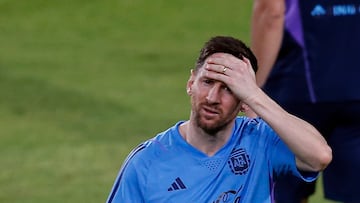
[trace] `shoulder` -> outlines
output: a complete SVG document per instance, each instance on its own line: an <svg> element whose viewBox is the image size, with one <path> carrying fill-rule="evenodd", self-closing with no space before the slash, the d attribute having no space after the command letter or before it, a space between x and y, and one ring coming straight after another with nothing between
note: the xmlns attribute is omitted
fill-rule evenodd
<svg viewBox="0 0 360 203"><path fill-rule="evenodd" d="M244 128L259 131L272 131L272 129L264 120L259 117L255 118L252 118L244 116L238 116L235 121L235 127L238 128Z"/></svg>
<svg viewBox="0 0 360 203"><path fill-rule="evenodd" d="M177 124L162 132L158 134L154 137L140 144L132 150L129 154L127 159L132 162L137 164L144 165L148 165L155 160L161 159L164 156L168 154L171 150L173 145L177 143L178 127L179 123L177 123Z"/></svg>
<svg viewBox="0 0 360 203"><path fill-rule="evenodd" d="M243 136L253 139L257 139L259 143L260 142L265 142L263 141L270 142L276 142L280 139L279 138L274 130L262 119L258 117L256 118L251 118L243 116L238 116L235 122L235 132L237 132L243 134Z"/></svg>

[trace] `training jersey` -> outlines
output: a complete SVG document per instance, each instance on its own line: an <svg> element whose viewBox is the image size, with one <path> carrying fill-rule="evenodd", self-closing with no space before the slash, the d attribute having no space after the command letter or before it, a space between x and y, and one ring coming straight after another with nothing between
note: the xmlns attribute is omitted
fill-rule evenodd
<svg viewBox="0 0 360 203"><path fill-rule="evenodd" d="M359 80L360 71L360 0L286 0L286 7L284 33L281 47L275 64L264 87L265 92L275 100L279 102L324 102L349 101L360 100L360 78Z"/></svg>
<svg viewBox="0 0 360 203"><path fill-rule="evenodd" d="M254 119L243 117L237 117L230 140L214 155L210 157L188 144L179 133L179 126L183 121L179 122L172 127L140 145L131 152L122 167L106 203L157 203L161 202L172 203L220 203L224 202L231 203L267 203L274 202L272 192L276 177L285 173L291 173L306 181L312 181L317 177L317 173L300 173L296 168L294 155L264 121L258 118Z"/></svg>

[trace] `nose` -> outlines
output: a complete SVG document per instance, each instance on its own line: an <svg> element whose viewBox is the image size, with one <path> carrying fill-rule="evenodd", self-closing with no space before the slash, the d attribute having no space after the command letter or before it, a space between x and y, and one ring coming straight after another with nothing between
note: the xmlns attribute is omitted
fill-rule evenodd
<svg viewBox="0 0 360 203"><path fill-rule="evenodd" d="M206 99L207 99L208 103L214 104L215 103L219 103L220 101L220 88L218 86L214 85L215 86L212 86L208 92Z"/></svg>

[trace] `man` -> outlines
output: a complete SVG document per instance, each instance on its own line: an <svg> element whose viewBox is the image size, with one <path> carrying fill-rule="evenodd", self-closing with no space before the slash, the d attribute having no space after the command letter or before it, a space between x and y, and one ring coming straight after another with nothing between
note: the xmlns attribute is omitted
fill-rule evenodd
<svg viewBox="0 0 360 203"><path fill-rule="evenodd" d="M314 0L310 1L292 0L255 0L253 9L251 39L251 47L259 62L259 69L256 76L258 85L262 87L266 93L283 107L287 111L307 121L316 127L327 140L333 151L333 160L323 173L324 191L326 198L347 203L360 203L360 190L358 185L360 181L360 95L359 86L360 62L359 58L360 48L360 2L356 0ZM315 184L305 184L301 180L290 177L284 177L282 181L278 181L275 188L275 198L277 203L290 203L306 202L308 198L315 191Z"/></svg>
<svg viewBox="0 0 360 203"><path fill-rule="evenodd" d="M275 179L283 174L290 173L306 181L311 181L315 179L318 171L323 170L331 160L331 149L318 131L308 123L286 112L265 94L257 85L255 81L255 72L257 68L256 58L251 51L243 42L231 37L218 36L210 39L202 49L200 55L187 83L187 92L191 99L191 107L190 119L186 121L179 121L177 124L140 145L130 153L123 165L107 201L108 203L123 202L136 203L140 202L153 203L164 202L168 203L175 202L215 202L233 202L266 203L273 202L272 191ZM253 119L245 117L239 117L238 113L243 110L247 105L262 118Z"/></svg>

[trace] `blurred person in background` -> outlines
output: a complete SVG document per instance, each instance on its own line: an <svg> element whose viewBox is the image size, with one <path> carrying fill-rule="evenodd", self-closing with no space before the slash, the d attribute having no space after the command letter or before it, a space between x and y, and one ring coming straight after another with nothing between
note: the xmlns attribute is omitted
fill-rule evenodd
<svg viewBox="0 0 360 203"><path fill-rule="evenodd" d="M251 30L251 47L258 60L259 68L256 77L258 85L271 97L289 112L313 124L327 140L333 151L333 159L323 174L323 185L325 197L332 200L348 203L360 203L360 109L360 0L254 0ZM293 176L286 176L276 183L275 190L275 198L277 203L290 203L307 202L309 196L315 192L315 183L306 183Z"/></svg>

